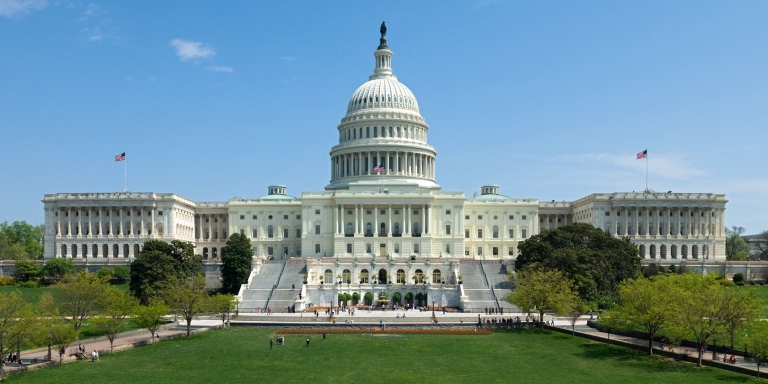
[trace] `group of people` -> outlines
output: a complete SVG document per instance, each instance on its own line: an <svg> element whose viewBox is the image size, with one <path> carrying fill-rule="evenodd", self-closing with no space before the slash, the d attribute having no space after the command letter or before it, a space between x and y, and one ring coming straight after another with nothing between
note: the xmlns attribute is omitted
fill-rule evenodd
<svg viewBox="0 0 768 384"><path fill-rule="evenodd" d="M504 313L504 308L502 307L497 308L489 307L485 307L485 314L488 315L497 315L495 314L503 315Z"/></svg>
<svg viewBox="0 0 768 384"><path fill-rule="evenodd" d="M14 363L18 362L19 359L17 354L13 352L11 352L7 357L6 362L10 363Z"/></svg>

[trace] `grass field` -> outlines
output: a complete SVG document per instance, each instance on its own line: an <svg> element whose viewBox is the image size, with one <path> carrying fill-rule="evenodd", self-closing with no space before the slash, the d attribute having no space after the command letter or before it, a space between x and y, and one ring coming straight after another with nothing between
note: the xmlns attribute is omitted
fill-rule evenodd
<svg viewBox="0 0 768 384"><path fill-rule="evenodd" d="M54 295L54 299L58 299L58 291L53 287L25 288L13 286L0 286L0 294L9 294L14 291L19 291L23 298L28 302L35 304L38 302L40 296L45 292L49 292ZM115 286L122 290L127 291L129 288L128 284L121 284Z"/></svg>
<svg viewBox="0 0 768 384"><path fill-rule="evenodd" d="M724 383L741 383L755 381L746 376L710 368L702 368L618 347L608 346L561 334L537 331L503 331L488 335L433 335L405 334L395 337L375 337L356 334L332 335L326 340L316 334L311 335L311 346L304 347L307 335L286 335L286 346L276 346L269 351L269 339L274 330L243 328L232 328L201 333L186 339L174 340L102 357L101 363L77 362L8 377L8 381L14 383L59 383L71 381L126 384L136 382L161 383L262 382L293 383L490 383L530 382L547 383L557 382L578 383L663 383L667 382Z"/></svg>

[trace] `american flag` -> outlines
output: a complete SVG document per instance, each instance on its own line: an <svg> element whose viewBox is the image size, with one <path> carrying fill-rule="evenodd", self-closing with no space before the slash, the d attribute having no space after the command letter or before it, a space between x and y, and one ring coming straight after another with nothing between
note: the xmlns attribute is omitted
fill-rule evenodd
<svg viewBox="0 0 768 384"><path fill-rule="evenodd" d="M383 164L380 165L376 165L373 170L374 173L378 173L384 171Z"/></svg>
<svg viewBox="0 0 768 384"><path fill-rule="evenodd" d="M637 159L640 159L647 158L647 150L645 150L643 151L638 153L637 155Z"/></svg>
<svg viewBox="0 0 768 384"><path fill-rule="evenodd" d="M126 153L124 152L120 154L115 156L115 160L116 162L123 161L126 159Z"/></svg>

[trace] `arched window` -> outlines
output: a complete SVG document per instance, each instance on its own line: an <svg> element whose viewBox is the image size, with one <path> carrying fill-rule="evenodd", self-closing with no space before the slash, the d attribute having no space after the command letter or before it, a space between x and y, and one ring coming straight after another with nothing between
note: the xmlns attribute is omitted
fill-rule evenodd
<svg viewBox="0 0 768 384"><path fill-rule="evenodd" d="M77 258L78 256L78 252L77 254L78 248L77 250L77 245L72 245L72 258Z"/></svg>
<svg viewBox="0 0 768 384"><path fill-rule="evenodd" d="M92 247L92 257L96 258L97 256L98 258L99 250L98 245L94 244Z"/></svg>
<svg viewBox="0 0 768 384"><path fill-rule="evenodd" d="M212 258L215 259L219 256L218 255L217 249L218 248L214 247L212 249Z"/></svg>
<svg viewBox="0 0 768 384"><path fill-rule="evenodd" d="M698 247L697 245L693 245L692 248L692 258L697 259L698 257Z"/></svg>
<svg viewBox="0 0 768 384"><path fill-rule="evenodd" d="M344 283L350 284L351 282L351 271L348 269L344 269L342 273L342 278Z"/></svg>
<svg viewBox="0 0 768 384"><path fill-rule="evenodd" d="M334 280L333 271L330 269L326 269L324 272L324 281L328 283L333 283L335 279Z"/></svg>
<svg viewBox="0 0 768 384"><path fill-rule="evenodd" d="M272 225L269 225L268 228L267 233L268 231L268 238L273 238L274 236L274 230Z"/></svg>
<svg viewBox="0 0 768 384"><path fill-rule="evenodd" d="M677 247L676 245L672 245L671 248L671 253L670 251L671 258L676 259L677 257Z"/></svg>
<svg viewBox="0 0 768 384"><path fill-rule="evenodd" d="M440 270L438 269L434 269L432 275L432 283L437 284L439 284L442 280L442 275Z"/></svg>
<svg viewBox="0 0 768 384"><path fill-rule="evenodd" d="M104 258L108 258L109 254L108 256L109 246L105 244L102 247L102 255Z"/></svg>
<svg viewBox="0 0 768 384"><path fill-rule="evenodd" d="M119 246L116 244L114 244L113 247L113 258L117 258L119 255Z"/></svg>
<svg viewBox="0 0 768 384"><path fill-rule="evenodd" d="M688 257L688 252L687 245L682 245L681 250L682 258L684 258L684 259Z"/></svg>
<svg viewBox="0 0 768 384"><path fill-rule="evenodd" d="M63 244L61 246L61 256L65 258L66 258L68 254L67 250L67 246Z"/></svg>
<svg viewBox="0 0 768 384"><path fill-rule="evenodd" d="M644 259L645 257L646 259L645 246L646 245L640 245L639 248L640 257Z"/></svg>
<svg viewBox="0 0 768 384"><path fill-rule="evenodd" d="M650 248L650 258L655 259L656 257L656 247L655 245L651 245Z"/></svg>
<svg viewBox="0 0 768 384"><path fill-rule="evenodd" d="M400 284L405 284L406 282L406 275L404 270L402 269L398 269L396 275L397 283Z"/></svg>
<svg viewBox="0 0 768 384"><path fill-rule="evenodd" d="M499 236L498 226L495 226L494 224L492 234L493 238L498 238Z"/></svg>
<svg viewBox="0 0 768 384"><path fill-rule="evenodd" d="M359 277L361 284L367 284L369 281L369 271L366 269L362 269Z"/></svg>
<svg viewBox="0 0 768 384"><path fill-rule="evenodd" d="M209 251L207 247L204 247L203 250L203 257L204 259L208 259L209 255Z"/></svg>
<svg viewBox="0 0 768 384"><path fill-rule="evenodd" d="M415 273L414 271L415 282L418 283L423 283L425 277L423 271L420 269L416 269Z"/></svg>
<svg viewBox="0 0 768 384"><path fill-rule="evenodd" d="M124 258L128 258L129 254L129 246L128 244L124 244L123 249L123 256Z"/></svg>

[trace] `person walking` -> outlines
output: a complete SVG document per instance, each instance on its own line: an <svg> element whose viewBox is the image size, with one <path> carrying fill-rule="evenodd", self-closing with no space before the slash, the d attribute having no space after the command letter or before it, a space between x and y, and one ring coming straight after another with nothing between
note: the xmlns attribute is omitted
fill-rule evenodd
<svg viewBox="0 0 768 384"><path fill-rule="evenodd" d="M273 348L273 340L271 337L269 341L270 350L274 349Z"/></svg>
<svg viewBox="0 0 768 384"><path fill-rule="evenodd" d="M292 291L295 290L295 284L292 284Z"/></svg>
<svg viewBox="0 0 768 384"><path fill-rule="evenodd" d="M97 354L96 350L93 350L92 354L91 352L92 358L92 362L96 362L97 358Z"/></svg>
<svg viewBox="0 0 768 384"><path fill-rule="evenodd" d="M310 343L310 339L311 338L307 337L306 342L306 347L309 347Z"/></svg>

